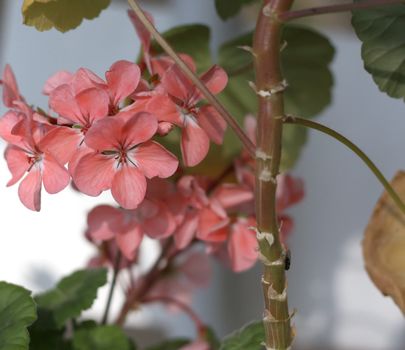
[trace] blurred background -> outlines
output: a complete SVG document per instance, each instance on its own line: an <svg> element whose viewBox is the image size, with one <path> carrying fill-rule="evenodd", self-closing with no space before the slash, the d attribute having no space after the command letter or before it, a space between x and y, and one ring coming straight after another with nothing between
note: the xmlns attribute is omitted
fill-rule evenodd
<svg viewBox="0 0 405 350"><path fill-rule="evenodd" d="M292 253L292 266L288 276L291 307L296 308L297 349L399 350L405 348L404 319L391 300L383 297L370 281L363 267L361 252L361 242L364 228L382 190L381 186L360 160L341 145L323 135L311 132L309 141L293 173L305 179L306 196L303 202L291 210L295 223L295 231L289 242ZM29 212L18 200L17 187L5 188L10 176L4 160L0 167L0 205L0 279L23 285L36 292L49 288L62 276L84 266L95 251L84 241L85 213L97 204L113 202L108 194L93 198L82 196L70 190L51 197L44 193L42 213ZM126 14L126 1L112 0L112 6L95 21L86 21L77 29L64 34L54 31L41 33L23 25L20 11L21 1L0 1L0 64L10 63L17 77L21 92L29 102L47 108L46 99L41 93L43 84L50 75L61 69L73 71L82 66L90 68L101 76L116 59L134 60L140 45ZM351 29L349 15L319 17L306 23L317 28L329 37L337 51L333 66L335 85L332 105L318 120L341 132L363 149L376 163L387 177L391 178L397 170L404 167L405 131L405 109L402 101L394 100L379 92L368 73L364 71L360 55L360 43ZM222 336L250 321L261 318L262 304L260 284L261 266L237 276L213 261L214 274L211 287L198 293L193 304L201 317ZM143 4L154 16L159 29L165 30L177 24L197 22L209 24L213 30L212 47L216 48L221 42L254 27L255 8L246 9L238 18L223 22L216 15L213 0L147 0ZM193 335L193 326L181 315L168 313L156 306L129 317L128 327L135 327L146 343L167 335ZM149 241L144 264L154 260L154 245ZM99 300L92 313L100 313L104 304L105 289ZM297 1L301 8L316 1ZM120 299L117 292L115 308L119 307ZM316 3L323 4L330 2L323 0ZM0 142L1 152L6 146Z"/></svg>

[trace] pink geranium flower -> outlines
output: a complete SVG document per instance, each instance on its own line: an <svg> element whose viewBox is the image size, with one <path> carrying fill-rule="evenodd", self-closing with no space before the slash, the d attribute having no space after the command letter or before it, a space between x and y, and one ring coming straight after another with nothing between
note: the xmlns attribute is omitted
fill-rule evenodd
<svg viewBox="0 0 405 350"><path fill-rule="evenodd" d="M226 127L226 123L217 111L210 105L199 106L202 96L198 90L180 70L176 65L172 65L163 75L161 83L167 95L161 95L154 98L149 102L148 107L152 110L156 110L159 120L166 117L166 120L182 128L181 148L184 164L187 166L194 166L201 162L207 154L209 149L210 140L218 144L222 143L224 134ZM211 69L201 76L201 79L212 93L217 94L225 88L228 79L224 70L218 66L213 66ZM194 70L196 67L189 67ZM162 114L162 118L158 115Z"/></svg>
<svg viewBox="0 0 405 350"><path fill-rule="evenodd" d="M23 117L17 117L13 114L6 114L6 123L10 133L3 138L12 143L7 148L5 152L5 157L10 171L12 175L12 179L8 182L7 186L13 185L23 178L19 185L18 194L21 201L28 209L32 210L39 211L41 207L41 189L43 184L47 192L51 194L57 193L65 188L69 183L70 177L67 171L63 166L49 150L50 143L42 137L49 131L49 126L40 124L32 120L32 112L25 106L21 105L22 110L25 107L27 115ZM13 127L9 119L15 118L15 124ZM5 128L0 126L3 135Z"/></svg>
<svg viewBox="0 0 405 350"><path fill-rule="evenodd" d="M113 196L124 209L135 209L144 199L147 185L146 178L152 178L156 176L163 178L173 175L178 166L178 160L169 152L159 144L150 140L156 133L158 123L155 117L148 113L138 113L128 118L119 115L101 120L88 131L84 139L86 144L92 151L80 159L73 174L73 178L80 191L91 196L97 196L103 191L110 189Z"/></svg>

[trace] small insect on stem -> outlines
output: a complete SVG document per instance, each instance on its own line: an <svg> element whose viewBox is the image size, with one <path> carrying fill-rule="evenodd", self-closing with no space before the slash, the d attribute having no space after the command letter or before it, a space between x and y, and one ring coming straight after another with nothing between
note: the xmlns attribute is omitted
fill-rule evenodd
<svg viewBox="0 0 405 350"><path fill-rule="evenodd" d="M285 260L285 270L288 271L290 269L291 265L291 251L289 250L286 251Z"/></svg>

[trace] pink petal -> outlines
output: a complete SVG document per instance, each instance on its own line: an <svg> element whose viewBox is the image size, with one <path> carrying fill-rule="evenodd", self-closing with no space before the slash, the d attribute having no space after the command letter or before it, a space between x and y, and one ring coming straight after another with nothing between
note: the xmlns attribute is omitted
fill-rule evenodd
<svg viewBox="0 0 405 350"><path fill-rule="evenodd" d="M226 240L228 232L228 225L230 221L228 217L223 217L219 215L214 211L208 207L200 210L199 223L197 237L202 240L210 242L221 242Z"/></svg>
<svg viewBox="0 0 405 350"><path fill-rule="evenodd" d="M148 102L146 106L147 110L154 114L157 118L159 122L169 122L175 124L179 126L183 124L182 121L181 116L176 105L168 96L164 95L156 95L151 98Z"/></svg>
<svg viewBox="0 0 405 350"><path fill-rule="evenodd" d="M113 158L94 152L83 156L78 163L73 174L73 179L75 184L81 192L91 196L98 196L101 192L110 188L116 171L115 165L115 161Z"/></svg>
<svg viewBox="0 0 405 350"><path fill-rule="evenodd" d="M26 153L18 147L10 146L6 148L5 154L5 158L7 162L8 167L12 175L12 179L7 183L7 186L11 186L18 182L29 168L31 164Z"/></svg>
<svg viewBox="0 0 405 350"><path fill-rule="evenodd" d="M116 116L102 119L94 123L88 131L85 136L84 140L87 146L97 151L116 150L120 148L120 141L123 140L124 142L123 132L125 121Z"/></svg>
<svg viewBox="0 0 405 350"><path fill-rule="evenodd" d="M162 78L161 82L166 91L169 95L173 96L179 100L185 102L187 102L192 92L194 91L192 82L188 79L176 65L172 65L165 73Z"/></svg>
<svg viewBox="0 0 405 350"><path fill-rule="evenodd" d="M46 81L44 86L43 89L43 94L48 95L50 95L54 89L61 85L68 84L72 81L73 77L73 74L67 71L59 71L53 75Z"/></svg>
<svg viewBox="0 0 405 350"><path fill-rule="evenodd" d="M222 207L226 209L233 208L239 205L249 202L253 201L254 197L253 192L251 189L238 185L228 184L223 184L216 189L213 195L217 201L218 200Z"/></svg>
<svg viewBox="0 0 405 350"><path fill-rule="evenodd" d="M137 147L132 154L140 170L144 173L146 177L151 178L157 176L161 178L165 178L169 177L174 174L178 167L178 161L176 157L159 144L153 141L148 142L144 143Z"/></svg>
<svg viewBox="0 0 405 350"><path fill-rule="evenodd" d="M176 230L174 234L174 240L176 247L180 250L184 249L190 244L194 237L198 227L199 218L198 211L189 211L186 215L182 223Z"/></svg>
<svg viewBox="0 0 405 350"><path fill-rule="evenodd" d="M141 75L139 67L134 63L125 60L121 60L114 63L106 73L106 77L112 100L114 105L116 105L134 92L140 80L140 75Z"/></svg>
<svg viewBox="0 0 405 350"><path fill-rule="evenodd" d="M89 69L84 68L80 68L74 75L73 79L71 83L72 88L75 94L78 94L83 91L90 88L97 88L107 90L108 88L106 83L102 79Z"/></svg>
<svg viewBox="0 0 405 350"><path fill-rule="evenodd" d="M13 102L16 101L21 100L21 99L18 87L15 76L12 70L10 65L7 64L3 72L3 75L1 83L3 84L3 102L6 107L13 108L14 106Z"/></svg>
<svg viewBox="0 0 405 350"><path fill-rule="evenodd" d="M131 230L127 232L116 234L116 241L119 248L125 257L130 260L133 260L136 254L138 248L142 240L143 236L141 228L138 225Z"/></svg>
<svg viewBox="0 0 405 350"><path fill-rule="evenodd" d="M122 134L118 137L125 143L125 147L131 147L147 141L151 139L155 134L158 128L158 124L157 120L155 116L149 113L145 112L141 112L134 115L134 116L127 120L122 130Z"/></svg>
<svg viewBox="0 0 405 350"><path fill-rule="evenodd" d="M78 148L83 138L83 136L80 130L62 126L53 129L44 136L41 140L39 144L39 149L44 152L48 152L52 153L54 157L58 160L60 164L65 164L71 160L73 156L78 150Z"/></svg>
<svg viewBox="0 0 405 350"><path fill-rule="evenodd" d="M68 185L70 181L70 176L67 170L49 153L45 153L43 156L43 181L45 189L48 193L53 194L57 193L64 189Z"/></svg>
<svg viewBox="0 0 405 350"><path fill-rule="evenodd" d="M205 157L208 153L210 144L208 136L204 130L200 128L196 122L192 119L190 117L186 117L185 127L183 129L181 143L181 149L184 163L187 167L191 167L196 165L200 163Z"/></svg>
<svg viewBox="0 0 405 350"><path fill-rule="evenodd" d="M167 207L163 202L156 201L144 200L138 208L138 210L145 211L147 215L143 221L142 226L144 232L149 236L154 239L161 239L169 237L173 232L176 227L175 223L174 218ZM151 215L149 213L153 212L149 206L149 204L153 204L156 208L156 212Z"/></svg>
<svg viewBox="0 0 405 350"><path fill-rule="evenodd" d="M76 100L81 112L82 118L88 122L85 126L89 127L93 122L99 119L103 118L107 116L109 111L109 97L106 91L99 89L95 88L92 88L81 91L76 97Z"/></svg>
<svg viewBox="0 0 405 350"><path fill-rule="evenodd" d="M142 172L135 168L127 166L123 166L116 174L112 182L111 188L111 192L114 198L123 208L128 209L134 209L141 203L145 196L147 186L145 177Z"/></svg>
<svg viewBox="0 0 405 350"><path fill-rule="evenodd" d="M58 87L51 92L49 99L49 104L51 108L57 113L64 118L69 120L73 123L83 125L84 123L82 118L82 114L74 96L72 89L69 85L65 84Z"/></svg>
<svg viewBox="0 0 405 350"><path fill-rule="evenodd" d="M304 188L304 184L302 179L296 178L288 174L283 174L277 178L278 183L276 197L277 211L280 212L284 211L288 207L301 201L305 195Z"/></svg>
<svg viewBox="0 0 405 350"><path fill-rule="evenodd" d="M90 239L95 240L103 241L112 239L115 235L111 228L108 222L117 220L118 218L122 218L122 215L119 209L113 207L108 205L100 205L91 210L87 217L88 229L86 233Z"/></svg>
<svg viewBox="0 0 405 350"><path fill-rule="evenodd" d="M225 121L222 117L213 106L207 105L201 108L198 114L198 122L201 127L208 135L213 142L217 144L222 144L225 132L227 125Z"/></svg>
<svg viewBox="0 0 405 350"><path fill-rule="evenodd" d="M203 74L200 78L205 85L213 94L217 94L221 92L226 86L228 82L228 77L226 73L222 68L217 65L212 66L207 72ZM194 105L197 102L202 98L200 91L195 86L192 92L192 96L189 103Z"/></svg>
<svg viewBox="0 0 405 350"><path fill-rule="evenodd" d="M42 180L41 173L39 168L34 166L32 169L19 185L18 194L21 201L28 209L35 211L40 211L41 207L41 184Z"/></svg>
<svg viewBox="0 0 405 350"><path fill-rule="evenodd" d="M249 228L248 223L243 221L239 221L233 225L232 231L228 243L228 252L230 257L231 265L232 269L236 272L240 272L248 269L252 267L256 262L258 257L257 248L257 242L256 237L254 231Z"/></svg>
<svg viewBox="0 0 405 350"><path fill-rule="evenodd" d="M17 144L21 141L21 137L22 136L13 134L12 131L16 124L22 121L24 117L23 116L22 114L17 114L16 112L12 111L8 111L0 120L0 137L4 139L7 142L13 144Z"/></svg>

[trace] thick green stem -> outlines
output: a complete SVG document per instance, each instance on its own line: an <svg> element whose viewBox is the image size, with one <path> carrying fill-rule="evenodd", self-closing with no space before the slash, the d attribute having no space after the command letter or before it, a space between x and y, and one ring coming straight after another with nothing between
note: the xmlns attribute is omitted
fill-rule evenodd
<svg viewBox="0 0 405 350"><path fill-rule="evenodd" d="M317 130L330 136L334 138L346 146L362 159L366 165L373 173L384 187L387 192L391 197L401 211L405 214L405 203L403 202L379 169L365 153L356 145L341 134L332 129L320 124L313 121L301 118L294 117L288 116L283 119L283 122L289 124L294 124L307 127L313 129Z"/></svg>
<svg viewBox="0 0 405 350"><path fill-rule="evenodd" d="M368 9L372 8L379 7L396 4L404 3L404 0L369 0L355 3L351 2L351 3L331 5L311 8L307 8L300 10L293 11L289 11L281 15L280 18L283 21L288 21L305 17L317 15L328 14L358 10Z"/></svg>
<svg viewBox="0 0 405 350"><path fill-rule="evenodd" d="M184 74L193 82L207 100L221 115L227 123L233 130L244 146L249 154L254 155L254 145L239 125L236 120L227 110L192 70L188 66L156 29L143 12L137 1L138 0L127 0L130 6L140 21L150 33L156 41L162 48L173 60Z"/></svg>
<svg viewBox="0 0 405 350"><path fill-rule="evenodd" d="M287 286L285 272L285 252L280 240L279 229L276 208L276 201L277 177L279 173L281 154L284 111L284 91L286 84L282 76L280 59L282 23L278 18L292 7L293 0L265 0L257 22L253 45L253 52L255 59L256 83L256 91L259 97L256 161L256 205L257 233L261 258L264 264L264 272L262 283L265 305L264 325L266 337L265 344L267 349L282 350L290 349L294 336L291 326L287 297Z"/></svg>

